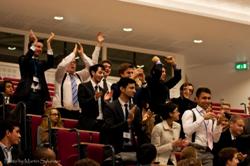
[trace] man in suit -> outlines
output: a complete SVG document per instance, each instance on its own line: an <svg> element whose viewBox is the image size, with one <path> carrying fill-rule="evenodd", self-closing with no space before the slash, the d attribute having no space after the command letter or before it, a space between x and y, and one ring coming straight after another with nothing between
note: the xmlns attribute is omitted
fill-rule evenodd
<svg viewBox="0 0 250 166"><path fill-rule="evenodd" d="M12 163L18 158L17 149L15 149L14 145L18 145L20 141L21 136L20 131L19 125L13 122L7 121L1 121L0 124L0 163L1 161L3 165L6 166Z"/></svg>
<svg viewBox="0 0 250 166"><path fill-rule="evenodd" d="M97 65L90 66L89 71L91 78L91 80L85 83L80 84L78 88L78 96L79 104L81 108L82 111L81 116L79 120L79 128L81 129L95 131L100 131L103 123L103 110L105 103L105 101L110 99L111 97L110 92L106 93L99 85L99 84L103 77L104 73L104 69L103 65L99 64L95 64Z"/></svg>
<svg viewBox="0 0 250 166"><path fill-rule="evenodd" d="M178 98L174 98L170 100L177 105L178 105L178 109L180 113L180 120L178 122L182 125L181 119L184 112L184 111L189 110L195 107L196 107L197 104L193 101L190 99L194 91L194 88L192 84L187 82L186 82L182 84L180 88L180 96ZM183 127L181 127L181 131L180 136L181 138L185 138L185 135L183 131Z"/></svg>
<svg viewBox="0 0 250 166"><path fill-rule="evenodd" d="M131 106L129 100L135 95L136 91L136 83L133 79L127 78L121 78L117 83L120 90L120 93L119 98L108 104L104 112L105 128L104 126L106 137L106 141L105 143L113 145L115 149L115 152L118 153L122 151L131 151L135 150L134 138L135 131L139 129L134 125L135 119L139 119L136 113L137 111L139 112L137 105Z"/></svg>
<svg viewBox="0 0 250 166"><path fill-rule="evenodd" d="M214 160L214 165L218 164L218 155L220 151L224 148L229 147L233 147L237 148L239 152L242 152L241 154L242 160L246 156L242 154L243 153L246 151L244 150L249 148L249 140L246 140L247 138L242 137L242 133L243 135L245 125L244 120L242 117L234 115L234 116L231 117L229 124L229 128L221 134L219 141L214 145L214 147L213 152L215 157ZM245 144L246 143L248 144Z"/></svg>
<svg viewBox="0 0 250 166"><path fill-rule="evenodd" d="M45 101L49 101L50 97L45 77L44 72L49 69L53 67L54 60L53 53L51 46L51 42L55 35L52 32L47 41L47 61L43 61L39 60L39 56L41 55L43 47L43 43L37 39L37 38L31 29L30 34L30 38L32 39L32 43L27 53L19 58L19 64L21 79L17 87L14 95L16 102L22 101L26 104L27 108L27 113L39 114L43 114L44 106Z"/></svg>

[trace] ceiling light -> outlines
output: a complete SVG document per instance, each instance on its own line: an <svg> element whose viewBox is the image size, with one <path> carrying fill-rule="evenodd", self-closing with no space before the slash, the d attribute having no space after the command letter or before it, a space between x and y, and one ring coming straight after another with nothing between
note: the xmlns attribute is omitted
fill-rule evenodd
<svg viewBox="0 0 250 166"><path fill-rule="evenodd" d="M54 19L60 21L64 19L64 17L62 16L54 16Z"/></svg>
<svg viewBox="0 0 250 166"><path fill-rule="evenodd" d="M134 29L130 27L127 27L123 28L123 31L128 32L134 31L132 30Z"/></svg>
<svg viewBox="0 0 250 166"><path fill-rule="evenodd" d="M204 43L202 42L204 41L200 39L197 39L193 40L193 43L198 44Z"/></svg>
<svg viewBox="0 0 250 166"><path fill-rule="evenodd" d="M12 51L16 50L16 47L14 46L10 46L9 45L8 50Z"/></svg>

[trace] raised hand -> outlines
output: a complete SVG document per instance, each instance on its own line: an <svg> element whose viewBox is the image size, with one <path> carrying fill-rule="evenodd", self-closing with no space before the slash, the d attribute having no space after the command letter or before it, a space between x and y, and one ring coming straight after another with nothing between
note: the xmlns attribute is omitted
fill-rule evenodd
<svg viewBox="0 0 250 166"><path fill-rule="evenodd" d="M129 112L127 121L129 125L132 124L132 123L134 119L135 114L137 109L137 107L135 104L130 110Z"/></svg>
<svg viewBox="0 0 250 166"><path fill-rule="evenodd" d="M97 35L97 41L100 46L101 46L105 39L105 38L102 32L98 32Z"/></svg>
<svg viewBox="0 0 250 166"><path fill-rule="evenodd" d="M30 42L31 40L34 44L35 43L39 40L38 39L34 33L33 30L30 30L29 35Z"/></svg>
<svg viewBox="0 0 250 166"><path fill-rule="evenodd" d="M158 56L154 56L152 59L153 64L154 63L156 63L161 60L160 59Z"/></svg>
<svg viewBox="0 0 250 166"><path fill-rule="evenodd" d="M109 91L111 92L107 91L104 96L104 101L108 101L111 100L111 99L113 95L113 91Z"/></svg>
<svg viewBox="0 0 250 166"><path fill-rule="evenodd" d="M177 64L176 63L176 62L174 57L172 56L168 56L164 57L165 62L172 65L172 66Z"/></svg>
<svg viewBox="0 0 250 166"><path fill-rule="evenodd" d="M51 33L48 39L47 38L47 43L49 43L54 39L55 35L52 31Z"/></svg>
<svg viewBox="0 0 250 166"><path fill-rule="evenodd" d="M84 50L82 45L79 41L78 44L78 50L77 50L79 54L83 55L84 54Z"/></svg>
<svg viewBox="0 0 250 166"><path fill-rule="evenodd" d="M49 50L53 49L51 47L51 41L54 39L55 35L52 31L48 39L47 40L47 49Z"/></svg>
<svg viewBox="0 0 250 166"><path fill-rule="evenodd" d="M73 52L76 56L77 51L77 47L78 47L76 43L75 46L73 50Z"/></svg>

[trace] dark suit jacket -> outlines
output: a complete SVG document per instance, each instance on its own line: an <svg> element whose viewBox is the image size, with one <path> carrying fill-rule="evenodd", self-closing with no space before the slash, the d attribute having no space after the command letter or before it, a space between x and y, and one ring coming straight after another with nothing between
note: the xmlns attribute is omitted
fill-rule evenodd
<svg viewBox="0 0 250 166"><path fill-rule="evenodd" d="M104 112L104 117L105 123L104 128L106 135L106 144L110 144L114 146L116 153L117 153L123 150L122 148L123 144L123 132L127 132L129 131L129 127L127 121L124 120L124 116L121 104L120 104L119 100L116 100L106 105L106 108ZM142 131L141 129L140 122L141 119L139 115L141 110L137 109L137 114L135 114L135 118L132 125L132 137L136 135L139 136ZM136 140L132 140L134 144Z"/></svg>
<svg viewBox="0 0 250 166"><path fill-rule="evenodd" d="M12 160L16 160L20 157L19 154L19 153L16 147L15 146L12 150ZM5 162L5 158L4 153L1 147L0 148L0 160L3 164L3 166L7 166L7 164ZM17 165L22 165L19 163L20 164L16 163L14 164L10 164L11 166L14 165L12 166Z"/></svg>
<svg viewBox="0 0 250 166"><path fill-rule="evenodd" d="M28 98L29 95L31 91L31 86L33 81L33 77L35 72L34 64L34 60L32 58L33 54L34 56L34 51L30 49L29 50L26 55L22 55L19 59L19 65L21 77L21 79L15 91L15 94L14 94L16 102L23 101ZM47 101L45 100L49 101L50 99L50 97L46 81L44 73L48 69L53 67L54 60L54 56L50 55L47 55L47 61L40 61L38 62L37 73L37 77L39 78L40 86L41 84L41 89L40 93L42 100Z"/></svg>
<svg viewBox="0 0 250 166"><path fill-rule="evenodd" d="M93 127L95 127L96 119L97 118L99 114L98 105L98 100L95 100L94 95L95 95L95 91L93 86L92 85L91 81L88 82L79 84L78 89L78 99L80 107L82 111L82 114L79 120L79 124L81 129L90 130L97 130ZM104 108L105 103L102 96L102 108ZM100 91L101 91L104 93L102 94L106 93L103 91L105 90L100 87ZM103 112L103 109L102 110Z"/></svg>
<svg viewBox="0 0 250 166"><path fill-rule="evenodd" d="M221 150L226 147L233 147L237 148L239 152L246 153L246 149L249 149L249 137L247 138L243 137L245 136L240 136L238 137L234 140L232 140L230 130L228 129L222 133L219 141L215 144L214 145L213 151L215 159L215 164L218 164L218 154L220 151Z"/></svg>

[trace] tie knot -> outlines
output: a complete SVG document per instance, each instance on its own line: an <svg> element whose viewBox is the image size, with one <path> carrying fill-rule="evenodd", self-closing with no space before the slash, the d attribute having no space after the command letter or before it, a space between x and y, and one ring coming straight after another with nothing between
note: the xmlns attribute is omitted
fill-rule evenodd
<svg viewBox="0 0 250 166"><path fill-rule="evenodd" d="M96 85L95 88L96 92L98 89L98 85Z"/></svg>
<svg viewBox="0 0 250 166"><path fill-rule="evenodd" d="M128 103L124 104L124 107L127 108L128 104L126 104Z"/></svg>

